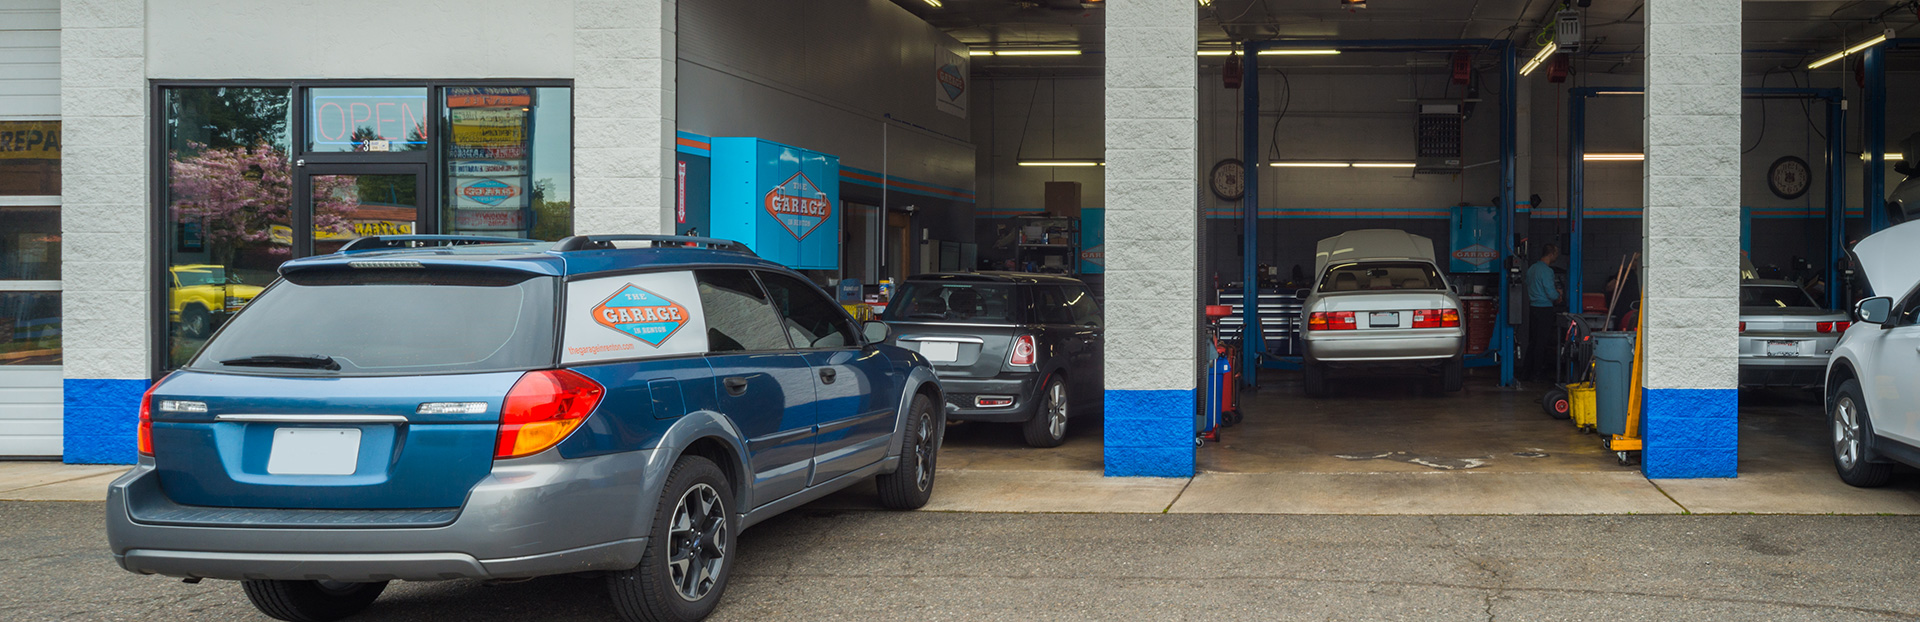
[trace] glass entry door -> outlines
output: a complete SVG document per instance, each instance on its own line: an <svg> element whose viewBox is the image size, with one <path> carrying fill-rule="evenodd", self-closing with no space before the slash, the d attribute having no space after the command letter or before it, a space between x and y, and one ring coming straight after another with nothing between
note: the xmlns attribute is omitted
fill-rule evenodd
<svg viewBox="0 0 1920 622"><path fill-rule="evenodd" d="M383 164L379 165L319 165L306 167L303 218L306 226L295 254L302 256L321 255L335 252L347 242L357 237L427 233L434 228L426 220L430 214L424 203L425 166L408 164Z"/></svg>

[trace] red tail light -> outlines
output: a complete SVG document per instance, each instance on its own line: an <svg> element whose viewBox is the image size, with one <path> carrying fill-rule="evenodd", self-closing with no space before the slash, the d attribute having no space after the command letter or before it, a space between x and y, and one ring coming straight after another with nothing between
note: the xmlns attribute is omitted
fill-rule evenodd
<svg viewBox="0 0 1920 622"><path fill-rule="evenodd" d="M1838 321L1836 322L1820 322L1816 324L1817 332L1822 333L1844 333L1850 326L1851 322L1845 321Z"/></svg>
<svg viewBox="0 0 1920 622"><path fill-rule="evenodd" d="M1743 321L1738 323L1738 331L1743 334L1747 328L1747 323Z"/></svg>
<svg viewBox="0 0 1920 622"><path fill-rule="evenodd" d="M140 455L153 456L153 450L151 432L151 417L152 393L159 383L155 382L143 395L139 409L137 433L137 450Z"/></svg>
<svg viewBox="0 0 1920 622"><path fill-rule="evenodd" d="M1009 356L1009 365L1024 366L1035 364L1036 356L1036 347L1032 335L1020 335L1014 339Z"/></svg>
<svg viewBox="0 0 1920 622"><path fill-rule="evenodd" d="M501 422L497 436L495 458L511 458L531 455L549 449L563 440L587 418L604 395L603 387L585 376L569 370L546 370L530 372L520 378L506 396L501 411Z"/></svg>
<svg viewBox="0 0 1920 622"><path fill-rule="evenodd" d="M1308 330L1349 330L1357 328L1354 312L1314 312L1309 315Z"/></svg>
<svg viewBox="0 0 1920 622"><path fill-rule="evenodd" d="M1454 309L1431 309L1427 310L1412 310L1412 328L1431 328L1454 327L1460 326L1460 319L1458 311Z"/></svg>

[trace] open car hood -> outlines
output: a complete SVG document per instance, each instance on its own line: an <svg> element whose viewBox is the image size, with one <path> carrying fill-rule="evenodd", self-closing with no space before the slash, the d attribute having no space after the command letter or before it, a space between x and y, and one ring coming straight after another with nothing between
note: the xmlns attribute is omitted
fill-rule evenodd
<svg viewBox="0 0 1920 622"><path fill-rule="evenodd" d="M1920 221L1913 221L1891 227L1869 236L1857 243L1853 250L1875 296L1899 297L1911 290L1920 279Z"/></svg>

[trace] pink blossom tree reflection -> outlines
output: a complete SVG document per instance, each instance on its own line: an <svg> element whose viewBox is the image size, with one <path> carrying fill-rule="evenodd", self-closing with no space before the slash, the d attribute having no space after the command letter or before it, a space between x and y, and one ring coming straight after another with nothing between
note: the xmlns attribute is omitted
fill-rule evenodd
<svg viewBox="0 0 1920 622"><path fill-rule="evenodd" d="M214 262L229 266L242 249L264 247L267 253L277 256L289 256L292 192L288 155L264 141L249 147L207 148L204 144L188 142L186 154L176 151L170 155L170 205L176 223L201 223L201 235ZM351 230L349 222L359 204L353 176L316 176L312 178L314 203L313 230L343 232ZM274 226L284 227L278 237L273 230Z"/></svg>

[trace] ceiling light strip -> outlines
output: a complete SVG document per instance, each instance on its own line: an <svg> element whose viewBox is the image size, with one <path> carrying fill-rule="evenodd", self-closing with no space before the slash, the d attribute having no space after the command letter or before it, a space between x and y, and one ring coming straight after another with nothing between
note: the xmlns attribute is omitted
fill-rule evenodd
<svg viewBox="0 0 1920 622"><path fill-rule="evenodd" d="M1040 166L1063 167L1086 167L1105 166L1104 162L1097 160L1021 160L1016 163L1020 166Z"/></svg>
<svg viewBox="0 0 1920 622"><path fill-rule="evenodd" d="M1558 50L1557 43L1549 43L1533 56L1519 72L1521 76L1527 76Z"/></svg>
<svg viewBox="0 0 1920 622"><path fill-rule="evenodd" d="M1815 69L1838 60L1847 56L1883 42L1889 37L1884 33L1876 37L1869 39L1830 56L1825 57L1808 65L1807 70Z"/></svg>
<svg viewBox="0 0 1920 622"><path fill-rule="evenodd" d="M1644 161L1644 153L1589 153L1583 155L1583 161Z"/></svg>

